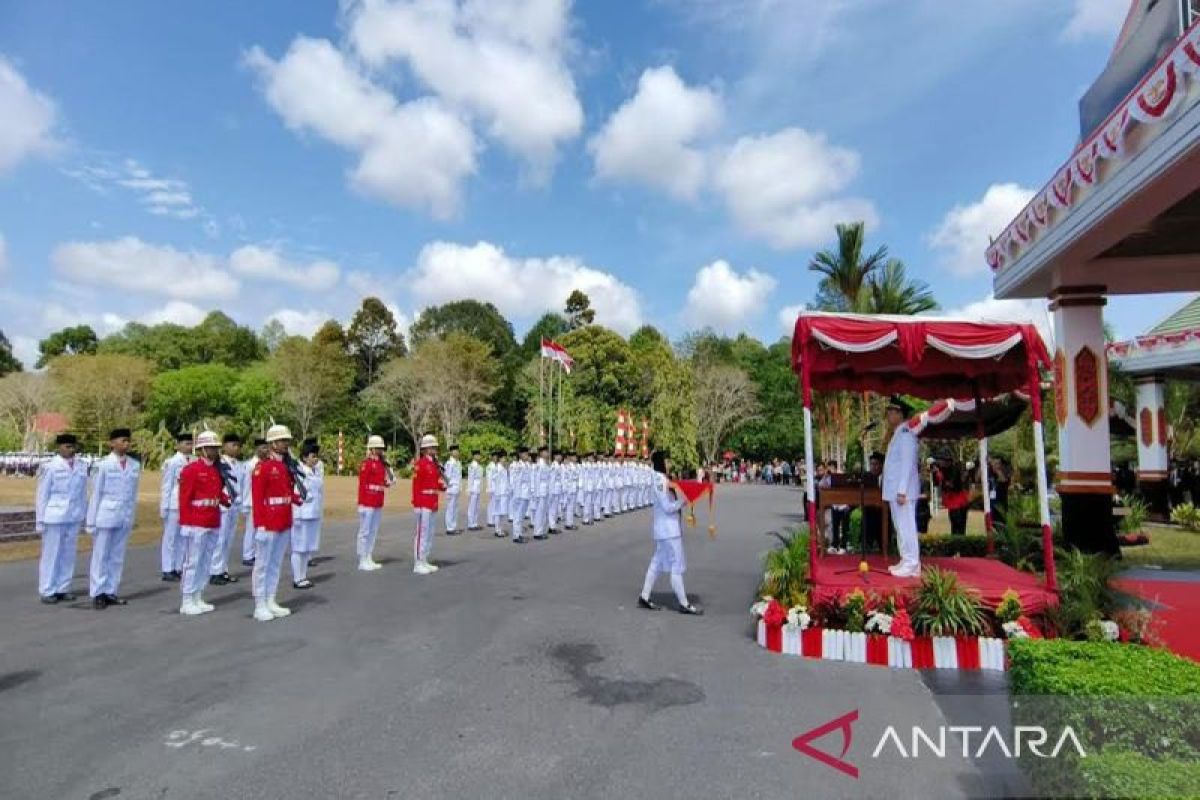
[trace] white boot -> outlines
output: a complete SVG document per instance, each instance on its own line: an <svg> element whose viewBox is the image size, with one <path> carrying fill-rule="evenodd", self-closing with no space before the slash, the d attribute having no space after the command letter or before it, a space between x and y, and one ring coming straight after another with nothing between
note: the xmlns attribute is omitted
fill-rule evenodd
<svg viewBox="0 0 1200 800"><path fill-rule="evenodd" d="M278 604L274 596L271 596L267 601L267 608L272 615L278 618L289 616L292 612L290 610Z"/></svg>
<svg viewBox="0 0 1200 800"><path fill-rule="evenodd" d="M183 615L198 615L204 613L200 606L195 603L195 595L191 594L184 594L180 608L179 613Z"/></svg>
<svg viewBox="0 0 1200 800"><path fill-rule="evenodd" d="M202 597L202 592L198 592L193 595L193 599L196 607L200 609L201 613L207 613L215 610L215 606L204 601Z"/></svg>
<svg viewBox="0 0 1200 800"><path fill-rule="evenodd" d="M254 619L261 622L272 621L275 619L275 615L270 611L265 600L256 600L256 605L254 615Z"/></svg>
<svg viewBox="0 0 1200 800"><path fill-rule="evenodd" d="M358 565L358 570L363 571L372 571L374 568L370 559L368 556L361 556Z"/></svg>
<svg viewBox="0 0 1200 800"><path fill-rule="evenodd" d="M423 575L432 574L435 570L430 565L423 561L416 561L413 568L413 573Z"/></svg>

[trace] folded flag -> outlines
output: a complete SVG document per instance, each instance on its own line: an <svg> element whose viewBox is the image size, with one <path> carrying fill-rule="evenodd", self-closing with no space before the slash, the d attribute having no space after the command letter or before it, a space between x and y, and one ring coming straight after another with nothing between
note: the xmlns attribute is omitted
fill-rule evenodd
<svg viewBox="0 0 1200 800"><path fill-rule="evenodd" d="M688 514L687 519L689 527L695 527L696 521L694 510L695 503L707 495L708 499L708 534L715 539L716 527L713 521L713 508L715 492L714 484L708 481L688 480L681 480L672 481L672 486L681 494L688 504Z"/></svg>

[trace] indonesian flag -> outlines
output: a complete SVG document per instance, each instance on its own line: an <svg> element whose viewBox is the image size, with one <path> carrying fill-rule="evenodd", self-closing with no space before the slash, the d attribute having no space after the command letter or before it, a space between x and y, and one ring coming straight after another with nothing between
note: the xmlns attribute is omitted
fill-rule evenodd
<svg viewBox="0 0 1200 800"><path fill-rule="evenodd" d="M694 507L697 502L707 495L708 499L708 531L710 538L715 538L716 528L713 518L713 506L715 498L714 484L708 481L688 480L679 479L671 482L670 486L682 495L688 505L688 511L687 518L688 526L694 528L696 524Z"/></svg>
<svg viewBox="0 0 1200 800"><path fill-rule="evenodd" d="M552 340L545 338L541 338L541 357L550 359L560 364L565 371L570 374L574 364L573 360L562 346Z"/></svg>

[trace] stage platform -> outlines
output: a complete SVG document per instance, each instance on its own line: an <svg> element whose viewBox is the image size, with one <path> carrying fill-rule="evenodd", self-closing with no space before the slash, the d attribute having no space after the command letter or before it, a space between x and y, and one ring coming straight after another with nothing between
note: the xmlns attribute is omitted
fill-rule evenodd
<svg viewBox="0 0 1200 800"><path fill-rule="evenodd" d="M934 566L957 573L961 584L977 591L988 608L994 608L1006 591L1012 589L1019 593L1025 613L1032 615L1041 614L1048 605L1057 605L1057 594L1047 590L1041 577L1020 571L996 559L952 557L922 558L922 566ZM877 555L868 555L867 560L874 570L864 577L856 571L861 557L857 555L825 555L818 558L812 578L813 587L811 600L814 604L837 594L846 594L858 587L867 593L886 594L896 592L906 594L916 589L920 582L918 578L896 578L887 573L887 566L894 562Z"/></svg>

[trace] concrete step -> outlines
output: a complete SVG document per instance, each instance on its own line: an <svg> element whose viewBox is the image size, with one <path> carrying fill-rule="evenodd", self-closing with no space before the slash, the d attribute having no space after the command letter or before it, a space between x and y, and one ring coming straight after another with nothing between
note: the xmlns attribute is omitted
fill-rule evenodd
<svg viewBox="0 0 1200 800"><path fill-rule="evenodd" d="M0 508L0 542L25 540L37 538L35 530L35 512L31 508L4 506Z"/></svg>

